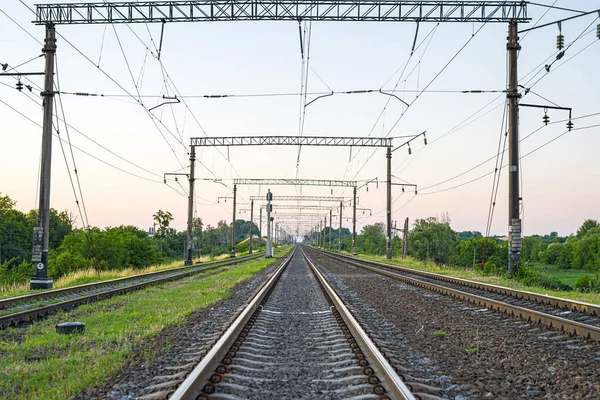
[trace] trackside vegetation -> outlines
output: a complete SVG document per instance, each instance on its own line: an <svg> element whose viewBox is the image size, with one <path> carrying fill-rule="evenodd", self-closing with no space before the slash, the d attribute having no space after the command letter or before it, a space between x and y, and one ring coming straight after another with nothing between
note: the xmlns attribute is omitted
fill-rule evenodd
<svg viewBox="0 0 600 400"><path fill-rule="evenodd" d="M61 212L52 209L50 213L49 276L56 280L73 273L92 269L100 276L103 272L127 270L140 271L156 265L168 264L183 259L186 231L177 231L170 226L173 218L169 211L158 210L152 217L153 225L148 232L133 226L124 226L100 228L94 227L85 230L76 228L77 219L75 215L66 210ZM25 213L16 209L16 203L7 195L0 194L0 291L27 283L35 271L31 259L32 235L33 227L38 225L38 214L35 210ZM231 251L231 225L225 221L219 221L215 228L210 225L204 226L201 217L193 220L194 258L198 259L202 256L218 257ZM255 238L253 244L255 251L259 245L257 225L243 220L236 220L236 253L248 251L249 243L248 239L251 225Z"/></svg>
<svg viewBox="0 0 600 400"><path fill-rule="evenodd" d="M418 268L429 269L434 268L440 271L483 278L489 281L495 279L522 287L554 292L562 297L598 299L600 291L600 226L598 221L589 219L583 222L577 233L566 237L561 237L555 232L545 235L533 235L523 238L521 257L522 261L518 268L518 273L510 277L507 273L507 240L501 237L492 237L486 238L479 232L456 232L451 228L449 216L444 216L415 220L408 236L408 249L409 261L403 260L401 264ZM382 222L363 226L361 233L356 239L357 254L362 257L386 261L385 255L386 249L385 226ZM350 232L342 231L341 249L349 253L353 247ZM402 240L395 236L392 241L394 263L401 257ZM337 251L338 239L334 230L332 245L332 249ZM324 230L326 241L326 248L328 248L328 231ZM572 291L578 292L570 296L563 295ZM581 296L589 292L592 296ZM306 236L305 241L311 240Z"/></svg>
<svg viewBox="0 0 600 400"><path fill-rule="evenodd" d="M187 316L197 309L211 305L219 300L230 296L232 288L262 270L275 260L260 259L225 268L220 272L197 275L180 281L163 284L80 307L68 313L58 313L28 327L7 329L0 334L0 399L66 399L90 387L97 386L117 370L133 360L134 348L140 349L145 361L151 361L156 355L155 348L145 348L144 344L166 327L183 324ZM83 322L87 325L85 333L72 335L58 335L55 331L55 324L66 320ZM275 258L281 258L291 249L287 246L276 249ZM205 274L205 279L197 278Z"/></svg>

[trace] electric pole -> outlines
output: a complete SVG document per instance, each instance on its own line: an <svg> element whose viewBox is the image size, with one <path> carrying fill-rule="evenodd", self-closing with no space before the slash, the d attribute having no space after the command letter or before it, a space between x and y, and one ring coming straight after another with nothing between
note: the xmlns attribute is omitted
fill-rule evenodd
<svg viewBox="0 0 600 400"><path fill-rule="evenodd" d="M342 233L342 227L343 201L340 201L340 208L339 215L340 219L339 222L338 241L338 253L341 253L341 249Z"/></svg>
<svg viewBox="0 0 600 400"><path fill-rule="evenodd" d="M267 206L266 211L267 209L267 231L266 254L266 258L272 258L273 254L271 239L271 228L272 220L271 216L272 208L271 201L273 196L269 188L266 196L267 202Z"/></svg>
<svg viewBox="0 0 600 400"><path fill-rule="evenodd" d="M194 174L195 170L195 147L191 145L190 158L190 165L189 186L188 209L187 233L186 238L186 252L185 256L184 265L188 266L193 264L192 247L193 249L193 238L192 234L193 228L193 215L194 193L194 186L195 178Z"/></svg>
<svg viewBox="0 0 600 400"><path fill-rule="evenodd" d="M391 220L391 172L391 165L392 151L391 147L388 147L386 155L387 161L387 222L386 220L387 226L386 251L386 255L387 259L391 259L392 255Z"/></svg>
<svg viewBox="0 0 600 400"><path fill-rule="evenodd" d="M331 251L332 243L332 222L333 224L332 217L333 219L332 209L330 209L330 217L329 222L330 220L329 229L329 251Z"/></svg>
<svg viewBox="0 0 600 400"><path fill-rule="evenodd" d="M254 200L251 200L251 205L250 210L251 208L250 221L250 232L249 236L250 240L249 247L249 254L252 254L252 243L253 237L252 233L253 227L253 208Z"/></svg>
<svg viewBox="0 0 600 400"><path fill-rule="evenodd" d="M352 243L352 251L353 255L357 255L356 248L356 205L357 189L358 188L354 187L353 194L353 222Z"/></svg>
<svg viewBox="0 0 600 400"><path fill-rule="evenodd" d="M521 240L521 223L519 209L520 204L519 183L519 137L518 106L520 95L518 91L518 85L517 62L518 52L521 48L519 41L517 26L517 22L514 20L509 23L508 41L507 45L508 57L508 81L509 85L507 95L509 106L508 117L509 139L509 199L508 260L508 270L509 274L514 274L520 260Z"/></svg>
<svg viewBox="0 0 600 400"><path fill-rule="evenodd" d="M232 247L231 251L230 258L234 258L236 257L235 250L235 230L236 212L236 208L237 186L238 185L234 184L233 191L233 213L232 228L231 233L232 231Z"/></svg>
<svg viewBox="0 0 600 400"><path fill-rule="evenodd" d="M54 97L55 93L53 84L56 47L55 29L53 24L47 23L46 28L46 36L43 51L45 55L45 87L42 93L44 110L43 117L42 154L41 160L40 183L39 212L39 226L34 228L33 237L32 262L36 264L36 276L30 280L30 290L51 289L53 285L53 279L48 277L49 226L51 169L52 137L52 124Z"/></svg>
<svg viewBox="0 0 600 400"><path fill-rule="evenodd" d="M407 256L408 235L409 225L409 221L408 216L405 220L404 225L403 235L402 252L402 257L404 260Z"/></svg>
<svg viewBox="0 0 600 400"><path fill-rule="evenodd" d="M258 250L260 253L262 246L262 208L259 208L259 241Z"/></svg>

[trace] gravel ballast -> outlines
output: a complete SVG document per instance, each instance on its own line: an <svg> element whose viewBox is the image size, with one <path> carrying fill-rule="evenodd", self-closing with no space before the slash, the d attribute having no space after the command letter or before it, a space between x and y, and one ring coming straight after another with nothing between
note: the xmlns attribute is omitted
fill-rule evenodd
<svg viewBox="0 0 600 400"><path fill-rule="evenodd" d="M444 397L464 400L484 398L497 399L531 398L568 399L600 399L600 347L597 343L567 336L558 331L552 330L458 300L408 285L373 272L311 253L313 259L322 270L344 300L348 302L367 330L377 334L383 326L397 337L388 345L393 364L404 374L421 378L444 386Z"/></svg>

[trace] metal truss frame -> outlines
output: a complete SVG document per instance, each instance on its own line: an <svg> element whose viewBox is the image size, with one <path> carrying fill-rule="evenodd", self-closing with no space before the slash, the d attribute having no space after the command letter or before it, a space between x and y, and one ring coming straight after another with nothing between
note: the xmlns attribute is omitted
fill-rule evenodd
<svg viewBox="0 0 600 400"><path fill-rule="evenodd" d="M317 186L340 187L357 187L357 181L322 180L308 179L234 179L234 185L280 185L303 186Z"/></svg>
<svg viewBox="0 0 600 400"><path fill-rule="evenodd" d="M89 24L144 23L271 20L280 21L357 21L390 22L410 21L415 22L526 22L530 20L527 16L527 2L521 1L418 1L384 0L254 0L247 1L227 0L214 0L188 1L141 1L93 2L50 4L36 4L36 24Z"/></svg>
<svg viewBox="0 0 600 400"><path fill-rule="evenodd" d="M272 200L273 202L278 201L309 201L330 202L338 202L343 201L346 199L343 197L319 196L273 196ZM258 201L265 200L265 196L250 196L250 200L256 200Z"/></svg>
<svg viewBox="0 0 600 400"><path fill-rule="evenodd" d="M336 205L329 206L309 205L284 205L272 204L273 209L276 210L325 210L338 209L340 204ZM261 206L262 208L266 208L266 204Z"/></svg>
<svg viewBox="0 0 600 400"><path fill-rule="evenodd" d="M199 147L234 146L276 146L280 145L303 146L324 146L347 147L392 147L393 138L359 137L327 137L305 136L237 136L233 137L203 137L191 138L191 146Z"/></svg>

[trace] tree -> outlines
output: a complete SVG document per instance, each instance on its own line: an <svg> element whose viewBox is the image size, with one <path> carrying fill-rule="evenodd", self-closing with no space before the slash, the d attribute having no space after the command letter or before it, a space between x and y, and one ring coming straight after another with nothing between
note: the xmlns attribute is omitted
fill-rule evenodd
<svg viewBox="0 0 600 400"><path fill-rule="evenodd" d="M2 196L0 191L0 213L8 211L13 209L16 204L16 201L12 200L8 195Z"/></svg>
<svg viewBox="0 0 600 400"><path fill-rule="evenodd" d="M584 221L582 225L578 230L576 235L577 239L580 239L584 237L587 233L589 231L592 229L600 227L599 226L599 224L597 220L588 219Z"/></svg>
<svg viewBox="0 0 600 400"><path fill-rule="evenodd" d="M173 219L172 214L168 211L163 211L159 209L156 213L152 215L154 221L159 225L158 234L164 237L169 231L169 227L170 223Z"/></svg>
<svg viewBox="0 0 600 400"><path fill-rule="evenodd" d="M447 214L443 217L446 222L438 222L437 217L430 217L426 219L416 219L413 230L409 234L408 244L409 246L409 253L422 260L431 259L435 262L447 264L456 250L456 245L458 241L456 233L451 228L449 224L449 218Z"/></svg>

